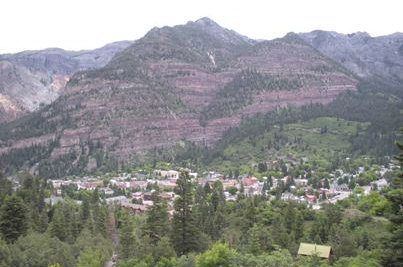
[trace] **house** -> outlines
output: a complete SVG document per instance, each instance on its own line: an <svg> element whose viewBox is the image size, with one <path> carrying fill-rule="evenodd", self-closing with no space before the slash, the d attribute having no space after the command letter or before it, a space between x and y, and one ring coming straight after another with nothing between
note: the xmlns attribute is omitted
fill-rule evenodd
<svg viewBox="0 0 403 267"><path fill-rule="evenodd" d="M282 193L281 198L283 200L294 200L295 198L295 196L291 193L287 192L283 192L285 193Z"/></svg>
<svg viewBox="0 0 403 267"><path fill-rule="evenodd" d="M132 198L137 199L138 200L143 198L143 192L135 192L133 193L132 194Z"/></svg>
<svg viewBox="0 0 403 267"><path fill-rule="evenodd" d="M131 182L127 182L127 186L126 186L127 188L138 189L145 189L147 186L148 182L146 181L129 181Z"/></svg>
<svg viewBox="0 0 403 267"><path fill-rule="evenodd" d="M236 201L237 197L236 193L235 195L232 195L228 192L224 192L224 196L227 202L228 201Z"/></svg>
<svg viewBox="0 0 403 267"><path fill-rule="evenodd" d="M294 182L296 186L307 186L308 184L308 179L294 179Z"/></svg>
<svg viewBox="0 0 403 267"><path fill-rule="evenodd" d="M305 198L307 202L311 204L316 203L316 196L314 195L306 195Z"/></svg>
<svg viewBox="0 0 403 267"><path fill-rule="evenodd" d="M103 181L86 181L78 184L78 190L82 190L80 189L87 190L94 190L98 187L104 186L103 185Z"/></svg>
<svg viewBox="0 0 403 267"><path fill-rule="evenodd" d="M330 185L330 190L333 192L340 192L351 191L351 188L350 190L347 184L343 184L339 185L335 183L335 184Z"/></svg>
<svg viewBox="0 0 403 267"><path fill-rule="evenodd" d="M131 211L131 212L136 213L144 213L147 209L148 207L144 205L134 204L127 202L121 202L120 205L121 207Z"/></svg>
<svg viewBox="0 0 403 267"><path fill-rule="evenodd" d="M332 248L329 246L319 245L308 243L301 243L298 251L298 255L307 256L312 256L316 255L316 256L329 261L332 254Z"/></svg>
<svg viewBox="0 0 403 267"><path fill-rule="evenodd" d="M176 182L174 182L170 180L162 180L158 181L158 186L163 189L168 189L172 190L177 186Z"/></svg>
<svg viewBox="0 0 403 267"><path fill-rule="evenodd" d="M103 192L105 195L106 196L111 196L115 193L114 192L111 188L107 187L102 187L104 188L99 188L99 191Z"/></svg>
<svg viewBox="0 0 403 267"><path fill-rule="evenodd" d="M249 178L242 178L241 183L245 186L251 186L257 183L258 181L259 180L255 177L251 177Z"/></svg>
<svg viewBox="0 0 403 267"><path fill-rule="evenodd" d="M143 200L150 201L152 200L152 192L145 192L143 195Z"/></svg>
<svg viewBox="0 0 403 267"><path fill-rule="evenodd" d="M175 197L175 194L172 192L162 192L161 194L160 192L160 197L164 200L168 202L168 201L172 201Z"/></svg>
<svg viewBox="0 0 403 267"><path fill-rule="evenodd" d="M124 202L128 202L129 200L124 196L118 196L114 197L106 198L107 205L108 204L118 204Z"/></svg>
<svg viewBox="0 0 403 267"><path fill-rule="evenodd" d="M165 178L169 178L178 179L179 177L179 172L174 170L167 170L169 171L163 170L155 170L154 172L154 176L155 175L159 177Z"/></svg>
<svg viewBox="0 0 403 267"><path fill-rule="evenodd" d="M53 189L57 189L61 188L61 187L64 183L66 181L62 180L51 180L52 185Z"/></svg>
<svg viewBox="0 0 403 267"><path fill-rule="evenodd" d="M378 190L381 190L388 186L388 181L387 183L386 179L383 178L383 179L378 180L372 183L372 184L376 184Z"/></svg>
<svg viewBox="0 0 403 267"><path fill-rule="evenodd" d="M371 190L371 186L363 186L361 187L364 191L364 195L366 196L367 194L368 196Z"/></svg>

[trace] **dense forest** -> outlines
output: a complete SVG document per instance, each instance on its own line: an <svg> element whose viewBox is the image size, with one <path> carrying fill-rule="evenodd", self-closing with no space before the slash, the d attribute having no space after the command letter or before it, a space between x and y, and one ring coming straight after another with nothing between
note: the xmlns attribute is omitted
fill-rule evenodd
<svg viewBox="0 0 403 267"><path fill-rule="evenodd" d="M324 204L320 210L312 210L305 205L269 197L270 187L265 187L266 192L260 196L249 197L241 190L236 201L226 201L223 192L223 186L220 181L202 186L193 182L186 170L182 171L176 185L175 192L178 196L175 200L173 213L168 213L167 204L160 195L160 190L156 186L152 194L153 206L143 214L134 214L125 209L107 205L102 194L96 189L92 191L80 191L76 197L50 204L44 201L52 189L45 179L35 178L27 174L19 174L19 185L16 189L13 183L3 175L0 176L0 256L1 266L32 267L63 266L101 266L110 259L117 261L117 266L125 267L144 266L300 266L371 266L401 266L403 253L402 218L403 173L401 169L390 178L390 187L365 196L358 187L349 198L334 204ZM332 257L327 261L317 256L296 256L300 242L330 245L333 251ZM402 151L396 158L403 169L403 144L397 143Z"/></svg>

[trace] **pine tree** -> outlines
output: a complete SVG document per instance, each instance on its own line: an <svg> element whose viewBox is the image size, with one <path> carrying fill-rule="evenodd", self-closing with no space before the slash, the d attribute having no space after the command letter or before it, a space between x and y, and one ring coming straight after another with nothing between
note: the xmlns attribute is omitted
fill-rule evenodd
<svg viewBox="0 0 403 267"><path fill-rule="evenodd" d="M192 187L190 179L188 172L182 170L179 177L177 181L177 185L174 192L180 196L175 199L174 208L175 212L173 217L172 226L172 241L175 249L178 255L182 255L192 251L198 251L198 239L200 235L199 231L196 227L196 224L192 212L193 199L192 192Z"/></svg>
<svg viewBox="0 0 403 267"><path fill-rule="evenodd" d="M96 189L92 192L91 199L91 204L96 205L99 203L99 199L100 199L98 188L94 188Z"/></svg>
<svg viewBox="0 0 403 267"><path fill-rule="evenodd" d="M208 182L206 182L204 186L204 191L205 195L212 193L211 192L211 188Z"/></svg>
<svg viewBox="0 0 403 267"><path fill-rule="evenodd" d="M0 205L2 204L3 200L7 195L11 195L12 191L12 184L10 180L8 180L8 178L4 176L2 172L0 170Z"/></svg>
<svg viewBox="0 0 403 267"><path fill-rule="evenodd" d="M147 212L146 227L146 233L148 234L152 241L157 242L168 233L169 229L167 205L165 201L161 199L159 190L158 189L152 193L152 197L153 205Z"/></svg>
<svg viewBox="0 0 403 267"><path fill-rule="evenodd" d="M0 266L5 267L10 267L12 266L11 261L11 254L9 248L5 242L1 239L0 240Z"/></svg>
<svg viewBox="0 0 403 267"><path fill-rule="evenodd" d="M295 241L297 242L303 237L304 231L304 219L302 213L299 211L298 211L295 217L294 231Z"/></svg>
<svg viewBox="0 0 403 267"><path fill-rule="evenodd" d="M105 238L107 235L107 231L108 227L107 222L108 224L108 210L106 206L107 205L95 205L93 208L94 227L95 233L99 233L103 235Z"/></svg>
<svg viewBox="0 0 403 267"><path fill-rule="evenodd" d="M213 205L209 204L211 196L211 190L209 186L208 186L208 191L204 190L207 188L200 185L196 187L195 198L195 203L192 208L192 212L195 218L196 223L196 227L202 232L207 234L211 234L212 215L212 206Z"/></svg>
<svg viewBox="0 0 403 267"><path fill-rule="evenodd" d="M392 179L391 184L392 190L388 192L387 197L391 203L392 209L390 218L389 218L392 224L390 229L391 235L389 239L385 243L385 249L383 255L384 266L389 266L394 267L401 266L403 259L403 143L397 141L397 146L399 147L400 151L399 155L395 157L399 161L400 167L400 171L398 175ZM403 133L403 128L401 128L401 132Z"/></svg>
<svg viewBox="0 0 403 267"><path fill-rule="evenodd" d="M323 187L327 189L331 189L330 188L329 180L326 178L325 177Z"/></svg>
<svg viewBox="0 0 403 267"><path fill-rule="evenodd" d="M223 186L221 182L220 181L216 181L214 184L214 190L211 196L211 203L213 207L214 212L215 212L220 204L222 205L225 204L225 197L223 191Z"/></svg>
<svg viewBox="0 0 403 267"><path fill-rule="evenodd" d="M70 237L70 234L68 225L70 221L66 217L65 209L64 204L62 204L58 203L58 204L54 206L54 209L51 223L49 228L51 236L57 237L59 240L64 241L69 237Z"/></svg>
<svg viewBox="0 0 403 267"><path fill-rule="evenodd" d="M5 241L9 243L13 242L19 238L22 235L26 234L28 227L27 209L20 197L14 196L9 196L11 197L6 197L4 203L1 208L0 213L0 232Z"/></svg>
<svg viewBox="0 0 403 267"><path fill-rule="evenodd" d="M288 233L292 233L290 232L294 229L295 221L295 212L292 204L291 203L287 203L287 206L285 210L284 216L285 226L287 230Z"/></svg>
<svg viewBox="0 0 403 267"><path fill-rule="evenodd" d="M222 233L222 231L226 223L224 210L225 208L225 204L221 203L220 203L214 213L212 221L212 227L211 236L212 240L217 240L221 237Z"/></svg>
<svg viewBox="0 0 403 267"><path fill-rule="evenodd" d="M85 223L88 219L90 215L90 205L89 201L87 197L86 196L83 200L81 207L81 220L83 225L85 225Z"/></svg>
<svg viewBox="0 0 403 267"><path fill-rule="evenodd" d="M135 255L136 238L134 234L133 228L131 223L128 219L123 223L123 227L120 231L120 235L119 254L119 258L122 259L127 259Z"/></svg>
<svg viewBox="0 0 403 267"><path fill-rule="evenodd" d="M262 189L262 194L265 198L266 197L268 193L271 188L270 182L267 180L265 181L264 181Z"/></svg>

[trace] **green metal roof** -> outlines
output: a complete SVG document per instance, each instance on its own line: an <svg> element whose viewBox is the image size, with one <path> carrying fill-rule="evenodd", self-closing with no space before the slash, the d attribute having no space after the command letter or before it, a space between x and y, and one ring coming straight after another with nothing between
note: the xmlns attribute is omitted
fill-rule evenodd
<svg viewBox="0 0 403 267"><path fill-rule="evenodd" d="M325 258L329 258L331 250L331 247L329 246L318 245L314 244L306 243L301 243L298 251L298 255L309 255L307 256L317 255L318 257Z"/></svg>

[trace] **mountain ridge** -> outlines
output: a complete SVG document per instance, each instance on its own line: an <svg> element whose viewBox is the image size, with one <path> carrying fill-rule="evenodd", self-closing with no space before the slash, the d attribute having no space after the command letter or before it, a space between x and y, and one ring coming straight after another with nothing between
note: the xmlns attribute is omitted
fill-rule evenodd
<svg viewBox="0 0 403 267"><path fill-rule="evenodd" d="M307 33L299 33L300 37L324 54L335 60L358 75L359 77L364 78L378 79L385 82L398 84L402 82L403 78L403 54L399 51L403 51L403 33L396 33L389 35L375 37L371 37L367 32L360 32L348 34L342 34L335 32L329 32L317 30Z"/></svg>
<svg viewBox="0 0 403 267"><path fill-rule="evenodd" d="M114 54L133 42L128 41L122 41L109 44L97 49L85 51L68 51L58 48L50 48L42 50L30 51L24 51L14 54L8 54L0 55L0 122L9 121L17 118L22 115L37 109L42 105L49 104L55 100L63 89L71 75L78 70L97 68L104 66Z"/></svg>
<svg viewBox="0 0 403 267"><path fill-rule="evenodd" d="M349 90L354 90L358 81L344 68L320 53L296 35L292 34L271 41L251 42L235 32L221 27L207 18L172 27L154 28L141 38L117 54L102 68L76 72L70 79L61 97L48 108L34 114L36 131L16 121L9 129L14 132L14 138L2 139L1 152L6 154L16 150L30 149L33 145L49 149L45 157L52 162L71 156L73 165L89 170L101 166L101 162L93 163L97 157L92 148L97 144L112 157L125 163L145 151L155 148L168 147L184 140L211 145L221 138L224 131L239 124L242 118L289 105L299 106L311 103L329 103L340 93ZM26 135L28 129L36 135Z"/></svg>
<svg viewBox="0 0 403 267"><path fill-rule="evenodd" d="M103 166L107 157L116 166L132 162L151 150L170 147L183 141L188 141L203 145L212 146L220 139L225 131L238 125L242 119L290 106L303 106L315 103L327 104L333 101L339 94L355 90L361 79L333 57L321 52L295 32L270 41L251 42L235 32L221 27L207 19L171 27L153 28L146 35L115 55L104 67L75 72L56 101L31 115L0 127L0 152L3 158L0 163L4 164L12 156L23 154L42 155L31 159L22 156L20 166L30 167L33 172L43 173L50 170L58 176L74 171L93 170Z"/></svg>

